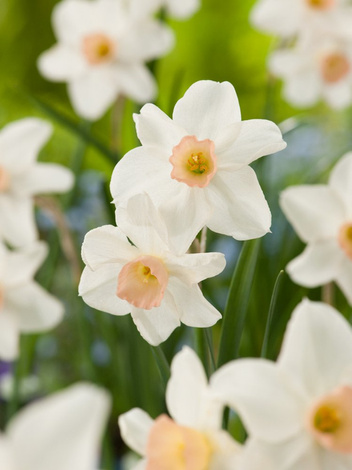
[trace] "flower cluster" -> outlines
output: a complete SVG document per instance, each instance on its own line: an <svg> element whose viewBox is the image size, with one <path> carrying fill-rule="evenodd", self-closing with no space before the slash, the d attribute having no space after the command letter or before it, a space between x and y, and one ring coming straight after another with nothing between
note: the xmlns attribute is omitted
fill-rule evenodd
<svg viewBox="0 0 352 470"><path fill-rule="evenodd" d="M271 54L268 61L269 70L275 75L284 80L283 94L287 101L298 107L310 107L322 98L330 107L338 109L348 106L352 100L352 6L346 0L259 0L252 11L251 19L253 24L259 29L280 36L282 40L282 47Z"/></svg>

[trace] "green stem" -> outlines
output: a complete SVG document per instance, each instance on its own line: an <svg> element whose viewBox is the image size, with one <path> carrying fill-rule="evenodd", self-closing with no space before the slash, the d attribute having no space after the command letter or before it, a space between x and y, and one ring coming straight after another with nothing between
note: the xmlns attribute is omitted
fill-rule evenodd
<svg viewBox="0 0 352 470"><path fill-rule="evenodd" d="M159 370L159 372L165 389L170 376L170 366L162 349L161 346L152 346L151 349Z"/></svg>
<svg viewBox="0 0 352 470"><path fill-rule="evenodd" d="M207 347L208 345L208 350L210 358L209 369L209 374L211 377L212 373L216 370L216 364L214 352L213 342L212 329L210 328L204 328L203 330L206 341Z"/></svg>

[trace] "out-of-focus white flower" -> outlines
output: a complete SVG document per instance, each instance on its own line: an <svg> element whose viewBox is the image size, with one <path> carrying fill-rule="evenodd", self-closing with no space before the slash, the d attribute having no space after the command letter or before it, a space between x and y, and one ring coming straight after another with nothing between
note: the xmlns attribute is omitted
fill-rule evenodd
<svg viewBox="0 0 352 470"><path fill-rule="evenodd" d="M171 49L174 39L172 31L160 22L150 17L129 13L120 0L64 0L54 8L52 19L53 27L58 43L39 57L38 66L41 73L47 78L54 81L63 81L68 83L68 92L74 108L78 114L88 119L95 120L101 117L107 109L116 99L118 95L124 94L141 103L151 100L156 94L156 83L153 76L143 63L163 55Z"/></svg>
<svg viewBox="0 0 352 470"><path fill-rule="evenodd" d="M333 308L326 304L305 300L296 307L285 335L282 349L277 364L263 359L243 359L229 363L214 374L211 380L212 390L218 392L220 399L225 401L238 412L246 427L250 437L245 450L243 470L298 470L348 470L352 468L352 330L348 322Z"/></svg>
<svg viewBox="0 0 352 470"><path fill-rule="evenodd" d="M133 468L140 470L156 468L172 470L190 469L195 470L236 470L239 466L241 455L241 446L231 438L229 434L221 429L223 405L212 396L202 364L194 352L186 346L182 351L175 356L171 366L171 377L168 383L166 393L166 402L171 418L163 414L154 420L141 409L135 408L119 417L119 424L122 437L127 444L144 458Z"/></svg>
<svg viewBox="0 0 352 470"><path fill-rule="evenodd" d="M251 13L251 22L258 29L268 33L275 34L285 38L293 36L302 31L317 29L318 30L325 30L326 32L351 36L351 28L352 10L348 5L348 0L259 0L255 5Z"/></svg>
<svg viewBox="0 0 352 470"><path fill-rule="evenodd" d="M270 230L271 214L254 171L247 165L260 157L283 149L286 145L278 128L274 123L266 120L241 121L240 110L236 93L232 85L227 82L200 81L191 86L184 96L176 103L172 120L154 105L148 104L143 107L140 114L135 116L137 131L142 146L132 150L116 165L112 176L110 189L117 207L133 195L142 191L148 193L161 212L166 222L180 238L189 236L189 232L200 230L205 224L213 231L229 235L241 240L260 237Z"/></svg>
<svg viewBox="0 0 352 470"><path fill-rule="evenodd" d="M27 118L9 124L0 131L0 238L13 246L21 246L32 242L37 239L37 230L34 216L32 195L50 192L66 192L73 186L73 175L70 170L60 165L52 163L38 163L36 159L41 148L51 136L52 128L49 123L35 118Z"/></svg>
<svg viewBox="0 0 352 470"><path fill-rule="evenodd" d="M186 19L193 15L200 7L200 0L120 0L124 3L131 13L138 16L151 14L155 13L159 9L164 7L166 9L167 15L179 19Z"/></svg>
<svg viewBox="0 0 352 470"><path fill-rule="evenodd" d="M293 225L298 235L307 245L303 253L289 263L286 269L290 276L296 283L308 287L315 287L334 281L338 284L350 304L352 304L352 207L351 203L352 191L352 153L348 153L338 161L331 174L327 185L304 185L290 187L283 191L280 198L280 205L289 222Z"/></svg>
<svg viewBox="0 0 352 470"><path fill-rule="evenodd" d="M124 315L130 313L142 337L151 344L156 345L165 340L181 322L191 327L207 327L214 324L222 316L203 296L198 283L221 272L225 266L225 258L221 253L183 254L171 250L165 225L147 197L142 195L130 200L126 207L119 210L117 219L118 227L108 225L92 230L86 235L82 248L82 258L87 266L83 271L79 287L79 293L87 304L97 309L116 315ZM136 245L131 245L127 237Z"/></svg>
<svg viewBox="0 0 352 470"><path fill-rule="evenodd" d="M308 107L313 105L320 99L325 100L330 107L338 109L346 107L351 104L352 98L352 41L345 41L334 39L325 35L319 35L315 37L304 38L294 48L278 50L270 55L268 65L271 72L284 80L283 94L286 100L297 107Z"/></svg>
<svg viewBox="0 0 352 470"><path fill-rule="evenodd" d="M4 434L0 434L0 469L7 470L97 470L100 443L110 406L110 399L105 391L93 385L82 383L70 387L64 391L60 392L29 405L18 413L10 422Z"/></svg>
<svg viewBox="0 0 352 470"><path fill-rule="evenodd" d="M54 297L48 293L38 284L33 280L33 276L47 255L47 246L41 241L14 251L7 250L4 245L0 244L0 358L7 361L15 359L18 354L18 342L20 333L34 333L48 330L54 327L61 321L63 314L63 305Z"/></svg>

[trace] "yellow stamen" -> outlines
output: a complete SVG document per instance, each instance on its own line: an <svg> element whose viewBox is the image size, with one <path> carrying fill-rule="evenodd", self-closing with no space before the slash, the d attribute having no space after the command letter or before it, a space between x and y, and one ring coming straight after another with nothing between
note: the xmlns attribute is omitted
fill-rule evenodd
<svg viewBox="0 0 352 470"><path fill-rule="evenodd" d="M341 425L341 417L339 411L335 408L331 406L327 405L322 405L316 412L314 419L314 426L317 431L324 433L332 433L338 430Z"/></svg>

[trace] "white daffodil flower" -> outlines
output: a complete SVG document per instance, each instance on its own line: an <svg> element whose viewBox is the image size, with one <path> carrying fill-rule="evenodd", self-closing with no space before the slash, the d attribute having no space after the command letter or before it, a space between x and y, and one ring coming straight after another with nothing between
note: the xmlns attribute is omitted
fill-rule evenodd
<svg viewBox="0 0 352 470"><path fill-rule="evenodd" d="M285 38L297 35L299 32L317 29L324 30L329 33L342 34L351 37L351 27L352 11L347 0L259 0L255 5L251 13L251 23L258 29L268 33L277 35Z"/></svg>
<svg viewBox="0 0 352 470"><path fill-rule="evenodd" d="M47 292L37 283L33 279L35 273L47 255L47 245L42 242L37 242L14 251L9 251L4 245L0 244L0 358L9 361L15 359L19 353L18 348L19 337L20 333L35 333L45 331L54 327L61 321L64 312L62 303Z"/></svg>
<svg viewBox="0 0 352 470"><path fill-rule="evenodd" d="M36 118L26 118L9 124L0 131L0 238L15 247L22 246L33 242L38 238L33 207L33 195L51 192L61 193L69 190L73 184L73 175L70 170L60 165L52 163L40 163L36 161L39 151L49 138L52 132L51 124Z"/></svg>
<svg viewBox="0 0 352 470"><path fill-rule="evenodd" d="M168 338L172 331L182 323L194 327L208 327L216 323L221 315L204 297L198 285L202 280L219 274L226 265L224 255L217 253L191 254L180 254L172 250L168 244L167 231L159 215L146 196L140 195L130 200L126 208L121 208L117 218L118 227L108 225L90 231L85 237L82 248L82 258L87 266L83 271L79 287L79 293L87 304L97 309L115 315L124 315L130 313L142 337L152 345L157 345ZM127 237L133 242L134 246L128 241Z"/></svg>
<svg viewBox="0 0 352 470"><path fill-rule="evenodd" d="M110 398L104 390L93 385L80 383L27 406L19 412L10 422L4 434L0 434L0 469L5 470L97 470L100 442L110 407Z"/></svg>
<svg viewBox="0 0 352 470"><path fill-rule="evenodd" d="M332 307L323 303L305 300L296 307L286 332L281 352L276 364L264 359L241 359L227 364L214 374L211 380L212 390L218 393L219 399L223 400L238 412L246 427L250 437L245 450L243 470L350 470L352 466L352 330L350 324Z"/></svg>
<svg viewBox="0 0 352 470"><path fill-rule="evenodd" d="M117 207L133 195L145 191L157 206L171 231L177 231L182 245L182 237L189 237L189 232L196 232L206 225L212 230L242 240L260 237L269 231L271 223L271 214L255 173L248 165L264 155L278 151L286 147L279 129L273 122L265 120L241 121L240 109L236 93L232 85L227 82L200 81L191 86L184 96L176 103L172 120L154 105L148 104L143 107L140 114L134 116L138 136L142 146L132 150L116 165L112 176L110 189Z"/></svg>
<svg viewBox="0 0 352 470"><path fill-rule="evenodd" d="M131 14L119 0L64 0L54 7L52 19L53 27L58 43L39 57L38 66L41 73L49 80L67 82L69 95L75 110L79 115L91 120L99 119L116 99L118 95L123 94L138 102L144 103L154 98L156 94L156 81L144 63L167 53L173 45L174 37L170 29L155 19L142 15Z"/></svg>
<svg viewBox="0 0 352 470"><path fill-rule="evenodd" d="M128 446L143 457L133 469L137 470L156 469L181 470L187 469L198 470L235 470L240 468L241 446L225 431L221 429L223 405L212 396L204 370L200 361L194 352L189 347L184 347L182 351L174 357L171 367L171 377L167 385L166 396L166 402L171 418L164 414L154 420L143 410L135 408L119 417L119 425L122 437Z"/></svg>
<svg viewBox="0 0 352 470"><path fill-rule="evenodd" d="M307 36L293 48L278 50L269 57L268 67L272 74L284 80L283 95L288 102L297 107L308 107L315 104L322 98L331 108L340 109L349 106L352 101L352 41L345 41L333 39L325 35L319 35L315 37Z"/></svg>
<svg viewBox="0 0 352 470"><path fill-rule="evenodd" d="M352 191L352 153L348 153L339 160L332 171L327 185L304 185L290 187L283 191L280 198L280 205L285 215L296 231L298 235L307 245L303 253L289 263L286 269L291 278L298 284L308 287L316 287L330 282L335 281L346 297L348 301L352 306L352 207L351 203Z"/></svg>

